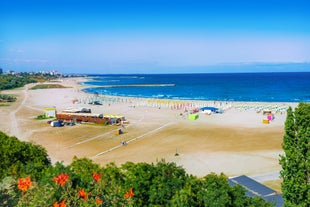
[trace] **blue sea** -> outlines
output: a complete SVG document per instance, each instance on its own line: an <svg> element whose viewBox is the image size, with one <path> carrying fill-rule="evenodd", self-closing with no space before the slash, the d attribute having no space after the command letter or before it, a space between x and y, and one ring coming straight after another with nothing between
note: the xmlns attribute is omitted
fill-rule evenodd
<svg viewBox="0 0 310 207"><path fill-rule="evenodd" d="M224 101L241 101L264 102L310 102L310 72L284 72L282 73L216 73L194 74L143 74L121 75L89 75L90 80L83 84L91 87L83 90L88 93L97 93L103 95L134 97L171 99L188 100L201 100Z"/></svg>

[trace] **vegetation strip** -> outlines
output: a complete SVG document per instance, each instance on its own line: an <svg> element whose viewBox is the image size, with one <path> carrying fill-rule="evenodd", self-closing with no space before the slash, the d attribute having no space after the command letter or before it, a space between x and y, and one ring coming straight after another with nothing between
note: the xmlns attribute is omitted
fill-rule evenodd
<svg viewBox="0 0 310 207"><path fill-rule="evenodd" d="M30 87L30 90L45 89L60 88L68 88L64 86L59 84L39 84L35 86L34 85L31 89Z"/></svg>

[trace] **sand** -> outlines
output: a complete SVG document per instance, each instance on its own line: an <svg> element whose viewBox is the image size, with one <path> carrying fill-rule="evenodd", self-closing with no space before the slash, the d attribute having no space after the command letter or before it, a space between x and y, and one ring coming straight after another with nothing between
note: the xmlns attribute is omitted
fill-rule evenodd
<svg viewBox="0 0 310 207"><path fill-rule="evenodd" d="M85 100L93 96L81 91L82 86L77 83L84 81L83 77L63 79L62 84L71 88L57 89L28 90L33 84L28 85L23 88L1 92L4 93L17 95L18 101L8 106L1 107L0 116L4 117L1 122L0 129L11 136L15 136L22 140L29 141L42 145L46 148L53 163L59 160L69 164L74 156L89 158L103 165L112 162L120 165L128 161L153 163L163 160L167 162L175 162L178 166L182 166L188 173L201 177L211 172L219 173L223 172L228 176L248 175L266 181L279 179L279 155L283 153L281 146L284 130L285 112L275 114L275 119L269 124L262 124L263 115L252 108L242 110L240 106L271 105L296 107L297 103L239 103L235 102L225 103L228 109L222 114L214 114L208 115L200 113L197 120L189 120L182 110L171 109L171 107L146 106L147 100L141 99L126 99L126 102L104 103L100 105L89 105ZM102 126L91 124L78 124L74 126L52 127L47 124L47 120L35 120L36 116L43 114L43 108L55 106L58 112L69 107L78 108L83 107L90 108L96 113L124 115L129 123L122 128L123 134L117 136L115 132L120 126ZM127 141L126 147L119 144L123 141ZM73 102L78 99L80 103ZM215 102L207 102L211 105Z"/></svg>

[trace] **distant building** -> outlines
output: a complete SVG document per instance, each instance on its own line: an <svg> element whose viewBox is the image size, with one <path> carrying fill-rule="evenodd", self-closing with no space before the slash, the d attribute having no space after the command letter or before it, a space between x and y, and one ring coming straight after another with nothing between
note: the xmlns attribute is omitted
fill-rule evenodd
<svg viewBox="0 0 310 207"><path fill-rule="evenodd" d="M15 75L15 71L9 70L5 72L7 73L5 74L8 74Z"/></svg>
<svg viewBox="0 0 310 207"><path fill-rule="evenodd" d="M52 75L53 76L58 74L59 73L55 70L51 70L49 71L47 70L43 70L45 71L40 71L38 72L44 75Z"/></svg>
<svg viewBox="0 0 310 207"><path fill-rule="evenodd" d="M0 68L0 74L3 74L3 70L4 69Z"/></svg>

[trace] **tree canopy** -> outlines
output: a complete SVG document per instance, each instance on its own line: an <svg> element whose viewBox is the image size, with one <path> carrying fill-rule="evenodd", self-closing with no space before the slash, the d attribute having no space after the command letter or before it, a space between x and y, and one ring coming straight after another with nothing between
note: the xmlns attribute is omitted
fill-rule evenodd
<svg viewBox="0 0 310 207"><path fill-rule="evenodd" d="M282 146L285 154L280 157L280 163L282 166L281 176L283 180L282 185L282 189L284 200L285 206L310 206L310 103L300 103L294 112L290 107L287 112L287 118L285 124L285 134L283 138L283 142Z"/></svg>
<svg viewBox="0 0 310 207"><path fill-rule="evenodd" d="M22 87L27 84L30 83L42 82L46 81L50 79L54 79L58 77L58 76L46 74L36 73L19 73L18 75L6 74L0 74L0 90L4 90L11 89L15 88Z"/></svg>

